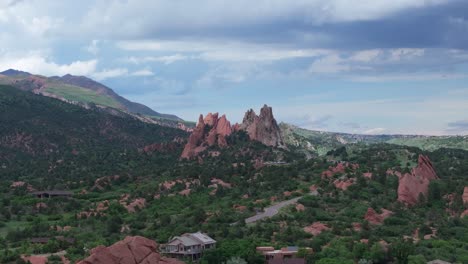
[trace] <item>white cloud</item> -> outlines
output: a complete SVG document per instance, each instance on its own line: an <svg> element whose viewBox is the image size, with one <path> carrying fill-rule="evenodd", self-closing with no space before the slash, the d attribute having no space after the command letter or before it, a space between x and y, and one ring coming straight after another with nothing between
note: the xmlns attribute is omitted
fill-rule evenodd
<svg viewBox="0 0 468 264"><path fill-rule="evenodd" d="M123 36L134 37L139 36L149 31L154 32L178 32L182 33L188 30L218 29L224 25L228 25L230 27L267 24L273 21L284 20L291 18L311 24L374 20L385 17L400 11L412 8L419 8L447 3L449 0L398 0L394 1L378 0L347 1L343 0L305 0L287 1L277 0L252 2L248 0L228 1L206 0L184 2L167 0L142 1L144 0L126 1L113 0L115 1L101 1L90 8L82 20L81 29L98 34L106 34L114 36ZM114 27L118 21L120 30L116 31ZM140 14L136 20L134 14Z"/></svg>
<svg viewBox="0 0 468 264"><path fill-rule="evenodd" d="M90 44L89 45L85 47L85 50L94 55L96 55L100 50L99 46L98 46L100 41L98 40L92 40Z"/></svg>
<svg viewBox="0 0 468 264"><path fill-rule="evenodd" d="M402 81L417 81L440 80L450 80L463 79L468 78L468 74L464 74L444 73L445 72L439 73L416 73L408 72L410 73L398 74L383 74L367 75L363 75L347 76L348 79L355 82L370 82L368 83L377 82L381 82Z"/></svg>
<svg viewBox="0 0 468 264"><path fill-rule="evenodd" d="M343 59L337 54L331 54L333 55L326 56L318 59L313 62L310 66L308 70L312 73L336 73L346 71L348 71L352 68L345 62L347 61Z"/></svg>
<svg viewBox="0 0 468 264"><path fill-rule="evenodd" d="M375 135L382 134L388 129L382 128L374 128L367 130L363 132L364 134Z"/></svg>
<svg viewBox="0 0 468 264"><path fill-rule="evenodd" d="M117 47L123 50L130 51L148 51L196 53L196 55L186 55L176 54L164 56L148 57L131 57L126 60L135 63L158 61L169 64L175 61L189 59L200 59L208 61L272 61L288 59L314 57L331 53L333 51L322 49L298 49L285 46L262 44L255 44L240 42L212 41L212 40L189 41L152 41L146 40L142 41L122 41L117 43Z"/></svg>
<svg viewBox="0 0 468 264"><path fill-rule="evenodd" d="M149 63L152 62L161 62L167 65L171 64L175 62L190 59L190 57L188 56L183 55L179 54L172 54L174 55L156 56L150 56L138 57L132 56L127 58L121 59L121 61L128 62L135 64Z"/></svg>
<svg viewBox="0 0 468 264"><path fill-rule="evenodd" d="M41 55L36 54L32 54L27 56L14 57L10 56L3 56L0 60L0 69L7 69L11 68L38 74L50 76L53 75L64 75L69 73L76 75L90 75L95 72L98 61L96 59L84 61L75 61L68 64L58 64L49 60Z"/></svg>
<svg viewBox="0 0 468 264"><path fill-rule="evenodd" d="M398 61L406 59L406 60L415 58L416 57L420 57L424 55L425 54L425 50L423 49L415 49L405 48L401 48L399 49L394 49L390 51L390 60L393 61Z"/></svg>
<svg viewBox="0 0 468 264"><path fill-rule="evenodd" d="M370 50L365 50L359 51L353 54L350 58L351 60L361 62L370 62L376 60L378 56L382 54L382 50L378 49L372 49Z"/></svg>
<svg viewBox="0 0 468 264"><path fill-rule="evenodd" d="M128 75L128 69L122 68L115 68L111 69L105 69L101 71L95 72L91 74L92 77L97 80L100 81L107 79L119 77L123 77Z"/></svg>
<svg viewBox="0 0 468 264"><path fill-rule="evenodd" d="M151 70L147 69L141 69L143 70L139 70L131 73L130 75L133 76L153 76L154 74Z"/></svg>

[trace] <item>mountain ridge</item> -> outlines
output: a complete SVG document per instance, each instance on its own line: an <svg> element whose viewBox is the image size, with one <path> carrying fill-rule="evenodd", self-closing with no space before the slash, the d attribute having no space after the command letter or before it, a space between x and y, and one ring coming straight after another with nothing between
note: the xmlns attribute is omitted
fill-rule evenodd
<svg viewBox="0 0 468 264"><path fill-rule="evenodd" d="M52 97L63 100L74 101L85 103L93 103L104 106L111 107L127 111L134 114L144 115L161 119L165 119L182 122L182 119L174 115L160 113L142 104L130 101L119 95L113 90L105 85L84 76L76 76L69 74L62 76L54 76L48 77L40 75L35 75L30 73L12 69L0 72L0 84L12 85L17 88Z"/></svg>

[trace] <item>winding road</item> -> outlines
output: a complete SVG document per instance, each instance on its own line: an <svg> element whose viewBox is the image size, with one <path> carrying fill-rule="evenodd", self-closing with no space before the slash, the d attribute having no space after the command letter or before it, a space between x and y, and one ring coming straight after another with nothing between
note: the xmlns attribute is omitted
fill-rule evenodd
<svg viewBox="0 0 468 264"><path fill-rule="evenodd" d="M254 223L260 220L271 217L277 214L281 208L291 205L295 203L303 197L304 196L300 196L289 200L283 201L281 202L265 208L264 212L258 213L255 215L244 220L246 224ZM310 195L314 195L314 196L318 195L318 191L315 191L310 193Z"/></svg>

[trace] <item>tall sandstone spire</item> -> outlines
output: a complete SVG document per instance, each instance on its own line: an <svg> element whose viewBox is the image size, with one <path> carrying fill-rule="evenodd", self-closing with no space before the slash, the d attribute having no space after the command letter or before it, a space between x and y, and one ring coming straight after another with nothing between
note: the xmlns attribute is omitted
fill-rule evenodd
<svg viewBox="0 0 468 264"><path fill-rule="evenodd" d="M218 113L208 113L204 119L202 114L200 116L197 125L190 136L181 156L182 159L189 159L198 156L198 154L202 152L211 146L217 145L220 147L227 147L228 145L226 139L233 131L242 130L246 131L249 136L250 140L258 141L268 146L280 147L284 148L285 145L281 136L280 129L276 121L273 116L272 108L265 105L260 112L259 116L251 109L247 111L241 125L237 124L232 127L225 115L218 117Z"/></svg>
<svg viewBox="0 0 468 264"><path fill-rule="evenodd" d="M201 152L205 150L209 147L217 144L218 146L222 147L226 147L227 145L226 137L232 133L232 129L229 121L227 120L225 115L219 118L218 117L218 113L213 114L209 112L205 118L201 114L197 125L190 136L188 141L183 150L181 157L183 159L189 159L197 156Z"/></svg>
<svg viewBox="0 0 468 264"><path fill-rule="evenodd" d="M283 147L285 146L280 132L280 129L273 115L272 108L264 104L260 111L260 115L258 117L252 108L246 112L242 123L239 127L240 130L245 130L248 134L251 140L255 140L260 142L268 146Z"/></svg>
<svg viewBox="0 0 468 264"><path fill-rule="evenodd" d="M417 204L419 200L419 196L422 195L426 198L428 193L430 181L438 179L438 177L435 171L432 163L427 156L419 155L417 167L412 169L411 173L407 173L399 176L398 197L398 201L399 201L407 205L413 205Z"/></svg>

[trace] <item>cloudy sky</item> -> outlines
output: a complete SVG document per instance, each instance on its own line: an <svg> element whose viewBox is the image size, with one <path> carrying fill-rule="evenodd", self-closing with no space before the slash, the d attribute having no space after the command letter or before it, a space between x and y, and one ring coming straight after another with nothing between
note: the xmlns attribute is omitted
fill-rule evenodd
<svg viewBox="0 0 468 264"><path fill-rule="evenodd" d="M49 76L66 74L83 75L99 80L127 98L147 105L160 112L176 114L187 120L197 120L199 113L214 112L226 113L231 122L241 121L244 111L249 108L259 109L265 103L273 106L276 119L311 129L366 133L468 134L468 1L446 0L282 0L234 1L212 0L185 1L181 0L82 0L78 1L54 0L0 0L0 71L11 68Z"/></svg>

